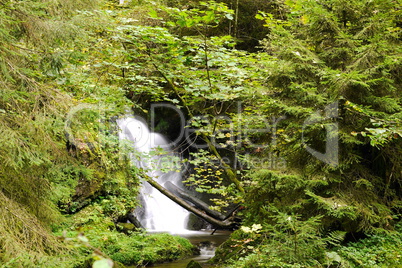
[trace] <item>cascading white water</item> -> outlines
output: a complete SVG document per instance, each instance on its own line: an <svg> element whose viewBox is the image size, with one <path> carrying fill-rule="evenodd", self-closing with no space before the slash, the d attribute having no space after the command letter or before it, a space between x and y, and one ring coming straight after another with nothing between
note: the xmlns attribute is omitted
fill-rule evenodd
<svg viewBox="0 0 402 268"><path fill-rule="evenodd" d="M172 153L167 141L161 134L150 132L147 126L139 120L133 117L126 117L117 121L120 130L118 139L131 141L136 151L142 154L140 162L132 156L137 166L141 166L147 170L147 175L154 179L163 186L168 181L180 187L181 183L181 173L174 171L170 171L165 173L161 171L162 165L165 167L169 164L172 168L175 164L170 162ZM142 186L140 192L140 198L143 203L143 213L138 219L145 228L156 231L167 231L173 233L185 232L189 212L181 207L154 188L148 182L142 182ZM158 155L151 156L151 152L158 148L162 149L167 153L157 156Z"/></svg>

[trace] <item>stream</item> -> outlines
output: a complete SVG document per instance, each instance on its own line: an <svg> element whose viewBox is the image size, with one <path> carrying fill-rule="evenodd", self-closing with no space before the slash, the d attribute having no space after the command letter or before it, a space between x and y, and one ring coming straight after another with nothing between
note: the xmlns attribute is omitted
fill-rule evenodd
<svg viewBox="0 0 402 268"><path fill-rule="evenodd" d="M192 260L199 262L203 267L214 267L205 263L214 256L215 250L218 246L228 239L231 232L229 231L217 231L211 236L212 230L207 231L189 231L183 234L178 234L182 237L186 238L193 244L200 248L200 255L191 257L185 259L179 260L173 262L158 264L151 266L153 268L186 268L187 264Z"/></svg>
<svg viewBox="0 0 402 268"><path fill-rule="evenodd" d="M187 225L190 212L189 212L144 181L140 190L139 198L141 205L133 212L136 218L144 228L151 232L168 232L186 238L194 245L200 249L200 255L185 259L169 263L157 264L150 267L157 268L186 268L187 264L192 260L196 261L204 267L214 267L205 263L214 256L215 250L218 246L228 239L231 231L217 231L211 236L212 230L204 231L193 231L187 230ZM137 152L143 154L139 159L132 155L132 160L137 166L147 170L147 175L159 183L163 187L168 183L183 190L182 176L181 172L176 172L182 168L174 159L178 157L172 149L169 141L161 134L150 131L144 120L133 116L127 116L116 121L120 129L119 135L119 139L128 142ZM153 151L158 149L164 151L164 153L152 154Z"/></svg>

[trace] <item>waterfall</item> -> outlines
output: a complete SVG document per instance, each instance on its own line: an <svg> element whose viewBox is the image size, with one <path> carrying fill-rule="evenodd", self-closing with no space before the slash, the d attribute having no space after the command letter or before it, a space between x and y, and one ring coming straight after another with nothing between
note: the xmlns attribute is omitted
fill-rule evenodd
<svg viewBox="0 0 402 268"><path fill-rule="evenodd" d="M119 140L127 140L131 142L135 150L141 154L141 160L137 160L133 154L131 157L136 165L147 170L147 175L153 178L162 186L168 181L181 188L181 173L173 170L164 172L160 169L176 166L172 159L173 153L169 147L168 141L160 134L151 132L143 122L133 117L126 117L117 121L120 130L119 135ZM185 231L189 212L181 207L144 181L141 188L139 198L142 204L142 210L136 213L139 221L146 229L157 231L167 231L173 233L179 233ZM151 153L156 150L160 151L163 149L165 153L157 155Z"/></svg>

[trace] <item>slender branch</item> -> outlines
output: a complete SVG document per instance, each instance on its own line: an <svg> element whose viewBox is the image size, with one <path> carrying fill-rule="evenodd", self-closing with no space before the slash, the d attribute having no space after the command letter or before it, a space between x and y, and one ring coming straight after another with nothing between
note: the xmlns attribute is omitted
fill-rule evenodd
<svg viewBox="0 0 402 268"><path fill-rule="evenodd" d="M213 93L212 88L212 83L210 75L210 68L208 63L209 63L208 51L207 36L207 25L205 25L205 32L203 36L204 38L204 53L206 69L208 82L211 94Z"/></svg>
<svg viewBox="0 0 402 268"><path fill-rule="evenodd" d="M152 64L156 70L164 79L172 89L180 100L187 111L189 116L192 117L193 117L193 115L187 104L186 100L180 95L177 88L171 80L166 76L164 72L161 71L153 60L151 59L152 63ZM150 58L152 57L149 55Z"/></svg>
<svg viewBox="0 0 402 268"><path fill-rule="evenodd" d="M234 36L237 37L238 35L238 23L239 7L239 0L236 0L235 15L234 30Z"/></svg>
<svg viewBox="0 0 402 268"><path fill-rule="evenodd" d="M241 183L237 178L233 170L223 159L219 153L216 148L210 140L204 133L203 136L204 139L207 143L211 151L219 160L224 170L230 181L234 183L236 185L237 189L243 193L245 192L244 188L242 187Z"/></svg>

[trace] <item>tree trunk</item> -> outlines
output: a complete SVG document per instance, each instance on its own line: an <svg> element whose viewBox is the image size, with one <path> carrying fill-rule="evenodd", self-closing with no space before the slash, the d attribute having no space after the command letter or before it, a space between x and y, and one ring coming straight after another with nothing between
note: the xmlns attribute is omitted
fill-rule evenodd
<svg viewBox="0 0 402 268"><path fill-rule="evenodd" d="M227 228L233 227L234 223L228 219L223 221L214 218L206 214L205 212L198 209L192 206L185 201L183 199L176 196L156 182L156 181L149 177L146 178L146 179L148 183L152 184L151 185L177 204L201 218L208 222L216 227Z"/></svg>
<svg viewBox="0 0 402 268"><path fill-rule="evenodd" d="M201 200L197 198L190 195L181 189L170 182L166 182L165 184L165 188L176 196L181 198L193 204L198 209L203 211L208 215L212 217L221 221L225 220L226 216L217 211L212 210L210 209L208 204Z"/></svg>

